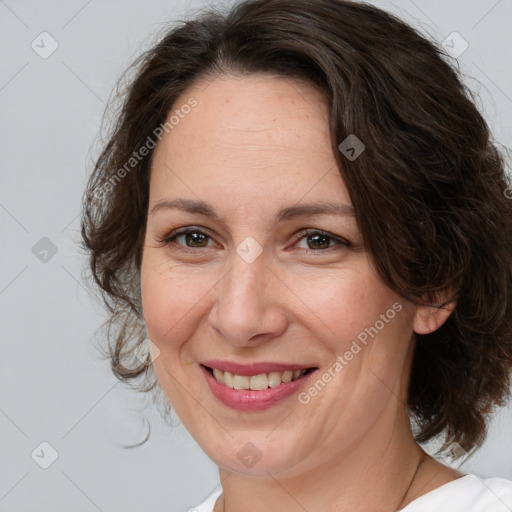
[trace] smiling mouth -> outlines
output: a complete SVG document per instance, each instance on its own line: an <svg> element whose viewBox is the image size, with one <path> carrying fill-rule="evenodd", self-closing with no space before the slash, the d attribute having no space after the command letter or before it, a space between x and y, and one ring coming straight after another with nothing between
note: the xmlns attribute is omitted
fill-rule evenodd
<svg viewBox="0 0 512 512"><path fill-rule="evenodd" d="M202 365L200 365L204 368L219 382L228 388L238 390L264 390L270 388L274 388L287 383L298 380L316 370L317 368L310 368L298 370L275 371L251 376L245 375L239 375Z"/></svg>

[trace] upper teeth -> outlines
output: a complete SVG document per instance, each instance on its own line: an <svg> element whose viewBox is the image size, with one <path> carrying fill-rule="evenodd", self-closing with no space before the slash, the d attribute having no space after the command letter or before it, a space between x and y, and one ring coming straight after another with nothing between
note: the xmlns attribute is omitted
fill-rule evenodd
<svg viewBox="0 0 512 512"><path fill-rule="evenodd" d="M255 390L261 390L266 389L269 387L276 387L282 383L286 383L299 378L306 373L307 370L298 370L292 371L288 370L283 372L271 372L267 374L262 374L251 376L245 376L233 374L229 372L224 372L215 368L213 370L214 377L220 382L228 387L240 390L244 390L248 389Z"/></svg>

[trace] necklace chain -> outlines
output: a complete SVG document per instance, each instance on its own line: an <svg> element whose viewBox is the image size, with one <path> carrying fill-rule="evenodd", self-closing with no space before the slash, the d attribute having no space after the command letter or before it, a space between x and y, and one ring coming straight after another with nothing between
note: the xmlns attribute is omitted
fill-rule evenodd
<svg viewBox="0 0 512 512"><path fill-rule="evenodd" d="M423 463L425 462L426 458L424 454L423 453L417 465L414 473L404 494L398 506L399 508L396 510L400 510L401 507L402 509L402 504L411 488L414 481L415 480L419 470Z"/></svg>

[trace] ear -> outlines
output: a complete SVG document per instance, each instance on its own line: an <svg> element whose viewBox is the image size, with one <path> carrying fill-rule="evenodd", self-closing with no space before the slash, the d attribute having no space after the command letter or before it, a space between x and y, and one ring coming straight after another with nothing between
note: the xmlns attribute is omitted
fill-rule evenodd
<svg viewBox="0 0 512 512"><path fill-rule="evenodd" d="M441 307L437 306L419 305L416 306L416 311L414 316L413 327L414 332L418 334L428 334L433 332L443 325L455 308L456 303L455 301L446 304Z"/></svg>

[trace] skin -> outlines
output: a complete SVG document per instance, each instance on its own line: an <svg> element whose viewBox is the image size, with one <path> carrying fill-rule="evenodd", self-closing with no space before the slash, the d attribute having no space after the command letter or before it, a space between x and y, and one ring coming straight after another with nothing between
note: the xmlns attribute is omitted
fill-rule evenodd
<svg viewBox="0 0 512 512"><path fill-rule="evenodd" d="M381 282L363 245L356 217L348 215L306 215L276 222L274 216L286 206L327 201L351 207L350 197L340 176L330 144L326 106L321 95L308 84L276 77L251 75L242 77L223 76L193 85L176 103L177 108L193 96L199 104L164 137L154 151L151 172L149 210L141 271L142 304L149 338L158 350L153 363L162 390L187 429L219 468L224 493L214 511L232 511L394 511L421 495L461 475L427 456L413 440L405 403L415 334L432 332L444 322L452 310L416 306L404 300ZM262 412L234 411L220 402L210 392L198 362L217 358L239 362L276 361L319 367L318 376L326 372L364 329L374 325L397 302L402 309L308 404L301 404L295 395ZM158 203L179 198L207 202L220 218L164 207L151 211ZM264 250L251 264L238 255L236 248L250 235ZM250 441L262 455L253 467L245 467L236 453ZM162 240L174 230L188 226L200 234L187 239L184 234L167 243ZM303 233L305 229L323 230L335 238L323 239ZM350 247L336 241L336 237L349 242Z"/></svg>

